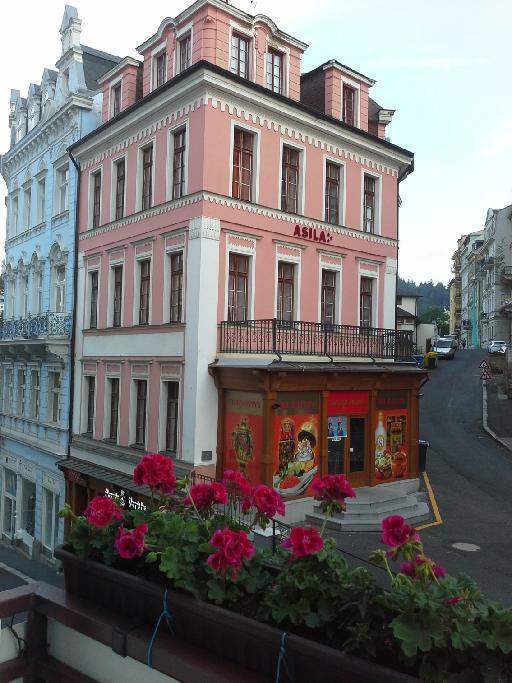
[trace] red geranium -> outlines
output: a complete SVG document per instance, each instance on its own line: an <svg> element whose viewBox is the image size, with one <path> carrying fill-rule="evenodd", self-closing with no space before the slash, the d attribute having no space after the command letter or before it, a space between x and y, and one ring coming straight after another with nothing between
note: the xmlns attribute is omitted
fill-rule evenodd
<svg viewBox="0 0 512 683"><path fill-rule="evenodd" d="M389 547L396 548L404 545L412 541L416 542L419 541L419 536L414 528L406 523L403 517L399 515L392 515L382 521L382 525L383 533L381 538L381 542Z"/></svg>
<svg viewBox="0 0 512 683"><path fill-rule="evenodd" d="M223 482L226 487L229 496L235 498L240 498L244 499L250 496L251 490L251 485L244 475L236 471L228 469L224 473L224 477Z"/></svg>
<svg viewBox="0 0 512 683"><path fill-rule="evenodd" d="M121 558L126 559L132 559L135 557L140 557L144 549L144 537L148 530L148 526L146 523L142 523L132 530L125 530L122 525L118 528L114 544L116 550Z"/></svg>
<svg viewBox="0 0 512 683"><path fill-rule="evenodd" d="M435 563L428 557L424 555L417 555L415 559L404 562L400 565L400 572L405 575L414 580L424 580L428 581L432 579L432 575L437 578L441 578L445 576L445 571L443 567Z"/></svg>
<svg viewBox="0 0 512 683"><path fill-rule="evenodd" d="M281 545L283 548L290 549L292 557L303 557L318 553L324 546L324 541L315 528L294 527L291 532L288 538L284 539Z"/></svg>
<svg viewBox="0 0 512 683"><path fill-rule="evenodd" d="M283 499L279 493L272 488L260 483L259 485L255 486L252 492L251 499L252 503L256 508L259 514L272 519L276 514L285 515L285 508Z"/></svg>
<svg viewBox="0 0 512 683"><path fill-rule="evenodd" d="M249 560L256 552L254 546L249 540L246 533L243 531L235 532L227 528L216 531L208 543L215 548L215 552L208 557L207 562L214 572L224 572L231 571L232 578L235 579L242 565L242 559Z"/></svg>
<svg viewBox="0 0 512 683"><path fill-rule="evenodd" d="M84 512L84 514L90 524L98 528L103 528L109 525L115 520L123 520L123 510L116 504L114 500L109 497L103 496L97 496L91 500Z"/></svg>
<svg viewBox="0 0 512 683"><path fill-rule="evenodd" d="M189 493L184 500L184 506L190 506L194 505L196 509L200 512L206 513L211 511L212 506L216 503L225 505L229 502L225 485L219 482L215 482L210 484L196 484L191 486Z"/></svg>
<svg viewBox="0 0 512 683"><path fill-rule="evenodd" d="M157 490L161 493L170 494L174 493L176 484L176 478L174 474L172 459L158 453L150 453L144 455L134 471L134 480L137 485L147 485L151 488Z"/></svg>
<svg viewBox="0 0 512 683"><path fill-rule="evenodd" d="M345 510L345 499L348 497L355 497L355 492L345 476L340 474L334 475L328 474L321 477L315 477L312 483L312 487L314 498L320 502L320 507L322 511L331 514Z"/></svg>

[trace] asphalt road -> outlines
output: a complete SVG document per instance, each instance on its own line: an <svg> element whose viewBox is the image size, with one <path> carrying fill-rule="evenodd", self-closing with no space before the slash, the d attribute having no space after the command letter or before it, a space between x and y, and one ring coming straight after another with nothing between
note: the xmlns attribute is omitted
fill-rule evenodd
<svg viewBox="0 0 512 683"><path fill-rule="evenodd" d="M488 355L482 350L460 350L453 361L441 361L438 369L430 372L430 380L424 387L420 410L421 420L420 435L430 442L427 463L427 470L444 524L424 530L421 535L427 551L451 573L463 572L473 577L488 596L512 605L512 453L497 443L482 429L482 393L479 364ZM481 549L474 552L455 550L451 544L459 542L475 544Z"/></svg>

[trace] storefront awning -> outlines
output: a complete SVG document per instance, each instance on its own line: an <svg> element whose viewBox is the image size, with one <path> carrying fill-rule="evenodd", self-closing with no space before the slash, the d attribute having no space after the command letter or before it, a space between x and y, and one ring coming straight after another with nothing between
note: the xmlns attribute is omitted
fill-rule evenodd
<svg viewBox="0 0 512 683"><path fill-rule="evenodd" d="M326 372L351 374L352 373L374 373L407 374L427 374L424 370L419 369L415 363L384 363L380 362L370 363L364 362L292 361L277 360L245 357L246 358L230 358L224 355L209 365L211 370L218 368L228 368L250 370L262 370L268 372Z"/></svg>
<svg viewBox="0 0 512 683"><path fill-rule="evenodd" d="M139 486L134 483L133 479L127 475L90 462L71 457L57 462L58 467L65 473L68 480L73 480L85 485L101 482L108 486L116 488L120 490L126 490L143 497L151 498L151 490L146 486Z"/></svg>

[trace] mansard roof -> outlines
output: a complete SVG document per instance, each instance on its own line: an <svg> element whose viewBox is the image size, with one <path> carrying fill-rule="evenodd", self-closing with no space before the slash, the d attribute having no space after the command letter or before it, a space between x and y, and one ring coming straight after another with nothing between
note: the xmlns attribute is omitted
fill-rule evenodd
<svg viewBox="0 0 512 683"><path fill-rule="evenodd" d="M84 73L86 85L89 90L94 91L98 90L98 80L108 71L109 71L120 62L123 58L86 46L82 45Z"/></svg>

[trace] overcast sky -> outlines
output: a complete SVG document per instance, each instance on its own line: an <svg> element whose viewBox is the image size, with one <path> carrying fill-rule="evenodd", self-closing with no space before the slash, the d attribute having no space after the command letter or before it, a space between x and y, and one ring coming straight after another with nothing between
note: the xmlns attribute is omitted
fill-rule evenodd
<svg viewBox="0 0 512 683"><path fill-rule="evenodd" d="M281 29L309 43L302 66L305 72L332 57L377 80L370 94L381 106L397 110L388 130L392 142L415 152L415 171L401 186L399 273L405 278L449 282L452 255L458 235L481 228L488 207L499 208L512 204L512 89L510 85L512 2L508 0L395 0L384 4L379 0L256 0L237 0L234 4L253 13L264 13L273 18ZM26 0L22 3L0 3L0 153L7 150L9 137L8 120L10 88L20 89L25 97L30 82L39 83L44 67L53 67L60 54L59 29L65 3L55 0ZM77 0L76 4L82 23L82 43L119 55L138 56L134 48L154 33L163 17L176 15L192 2L154 0L133 4L112 0ZM5 234L4 198L0 203L0 240L2 257ZM5 184L0 180L0 194L5 195Z"/></svg>

